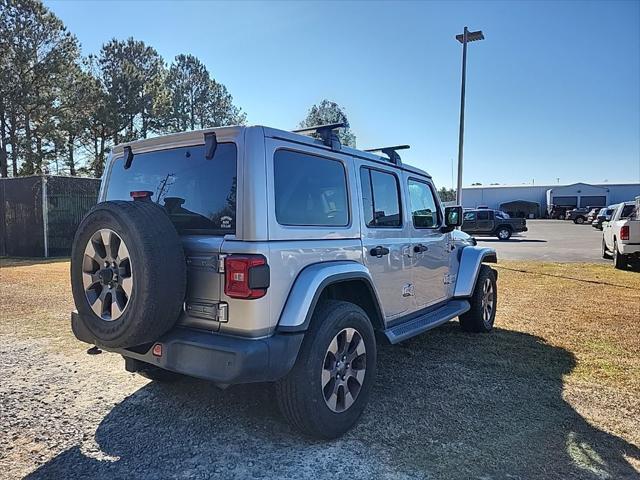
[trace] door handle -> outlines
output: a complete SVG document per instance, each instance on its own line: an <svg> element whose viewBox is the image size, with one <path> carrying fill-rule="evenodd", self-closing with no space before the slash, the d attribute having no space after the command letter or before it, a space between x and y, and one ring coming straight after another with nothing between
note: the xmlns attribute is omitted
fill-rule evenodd
<svg viewBox="0 0 640 480"><path fill-rule="evenodd" d="M422 253L428 251L428 247L424 245L420 244L416 245L415 245L413 249L415 253Z"/></svg>
<svg viewBox="0 0 640 480"><path fill-rule="evenodd" d="M387 255L391 252L388 248L381 246L376 246L369 251L370 255L373 256L380 258L385 255Z"/></svg>

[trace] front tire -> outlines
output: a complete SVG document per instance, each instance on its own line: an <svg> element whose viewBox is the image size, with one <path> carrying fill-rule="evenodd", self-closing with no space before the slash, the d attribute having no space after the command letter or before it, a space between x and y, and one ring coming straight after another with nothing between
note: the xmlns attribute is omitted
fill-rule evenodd
<svg viewBox="0 0 640 480"><path fill-rule="evenodd" d="M585 223L585 221L584 217L577 217L574 221L575 224L580 224L580 225Z"/></svg>
<svg viewBox="0 0 640 480"><path fill-rule="evenodd" d="M601 251L603 260L604 259L611 259L612 257L607 248L604 238L602 240L602 246Z"/></svg>
<svg viewBox="0 0 640 480"><path fill-rule="evenodd" d="M463 331L477 333L492 331L495 319L497 303L497 284L495 272L488 266L483 264L480 269L473 294L470 299L471 309L459 317L460 324Z"/></svg>
<svg viewBox="0 0 640 480"><path fill-rule="evenodd" d="M367 404L371 389L375 381L376 361L376 346L374 332L370 321L365 312L358 306L348 302L331 300L324 302L317 307L302 345L297 361L290 373L276 384L276 394L281 411L289 423L306 435L323 439L332 439L342 435L356 424Z"/></svg>

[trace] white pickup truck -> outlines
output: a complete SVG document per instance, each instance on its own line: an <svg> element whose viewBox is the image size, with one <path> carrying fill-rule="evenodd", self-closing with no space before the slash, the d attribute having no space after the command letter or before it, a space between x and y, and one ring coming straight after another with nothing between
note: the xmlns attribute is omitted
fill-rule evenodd
<svg viewBox="0 0 640 480"><path fill-rule="evenodd" d="M615 208L610 221L605 223L603 227L602 252L603 258L613 258L615 268L624 269L631 263L640 263L640 197L634 202L626 202L618 204Z"/></svg>

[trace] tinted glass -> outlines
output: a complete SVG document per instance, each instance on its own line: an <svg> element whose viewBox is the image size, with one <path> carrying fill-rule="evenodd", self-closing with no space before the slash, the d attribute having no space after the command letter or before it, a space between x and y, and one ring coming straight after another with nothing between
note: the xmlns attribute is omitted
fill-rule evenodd
<svg viewBox="0 0 640 480"><path fill-rule="evenodd" d="M634 212L635 208L635 206L633 205L624 205L622 212L620 217L621 219L630 217L633 212Z"/></svg>
<svg viewBox="0 0 640 480"><path fill-rule="evenodd" d="M431 228L435 227L439 224L438 211L437 205L431 189L427 184L409 179L408 183L413 223L416 228Z"/></svg>
<svg viewBox="0 0 640 480"><path fill-rule="evenodd" d="M464 221L475 221L476 217L476 216L475 212L465 212L463 217Z"/></svg>
<svg viewBox="0 0 640 480"><path fill-rule="evenodd" d="M489 218L489 212L487 211L479 211L481 212L477 212L477 219L480 220L488 220Z"/></svg>
<svg viewBox="0 0 640 480"><path fill-rule="evenodd" d="M365 218L364 217L365 224L369 227L396 227L402 225L399 191L399 187L397 179L395 175L367 168L361 168L361 181L363 188L363 206Z"/></svg>
<svg viewBox="0 0 640 480"><path fill-rule="evenodd" d="M236 144L231 143L219 143L214 156L211 160L204 159L204 145L179 148L146 153L135 154L130 169L124 170L122 157L115 159L111 172L106 196L108 200L131 200L131 191L150 191L150 200L163 206L177 229L181 233L194 233L223 234L235 233L236 220L237 156Z"/></svg>
<svg viewBox="0 0 640 480"><path fill-rule="evenodd" d="M349 218L345 169L341 162L308 154L286 150L278 150L274 156L274 176L276 219L281 224L286 225L309 226L348 226Z"/></svg>

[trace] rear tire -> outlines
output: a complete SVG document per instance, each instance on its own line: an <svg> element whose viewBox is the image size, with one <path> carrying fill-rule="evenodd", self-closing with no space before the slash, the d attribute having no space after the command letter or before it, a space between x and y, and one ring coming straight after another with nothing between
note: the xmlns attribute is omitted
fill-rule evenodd
<svg viewBox="0 0 640 480"><path fill-rule="evenodd" d="M505 241L510 239L512 235L512 232L510 228L506 227L499 227L496 233L497 238L502 241Z"/></svg>
<svg viewBox="0 0 640 480"><path fill-rule="evenodd" d="M489 332L492 330L495 319L497 303L497 285L495 271L488 266L483 264L481 266L473 293L470 299L471 306L470 310L459 316L460 325L463 331L476 333Z"/></svg>
<svg viewBox="0 0 640 480"><path fill-rule="evenodd" d="M585 218L580 216L574 219L574 221L575 224L580 224L580 225L585 223Z"/></svg>
<svg viewBox="0 0 640 480"><path fill-rule="evenodd" d="M288 375L276 383L276 392L278 403L283 415L291 425L303 433L315 438L328 439L339 437L355 425L367 405L371 389L375 381L376 359L376 346L374 333L370 320L361 308L349 302L331 300L324 302L317 307L313 315L310 327L305 336L296 363Z"/></svg>
<svg viewBox="0 0 640 480"><path fill-rule="evenodd" d="M615 268L623 270L627 269L628 265L628 261L626 255L620 254L618 248L617 243L614 239L613 250L613 264Z"/></svg>

